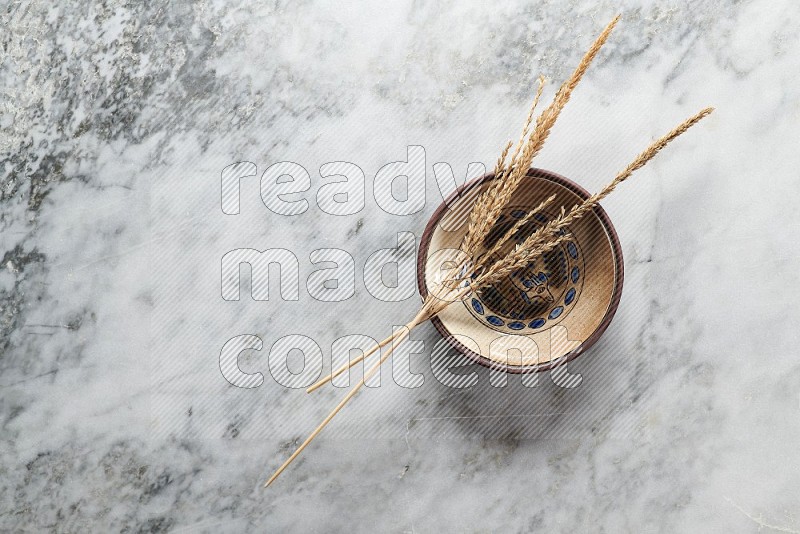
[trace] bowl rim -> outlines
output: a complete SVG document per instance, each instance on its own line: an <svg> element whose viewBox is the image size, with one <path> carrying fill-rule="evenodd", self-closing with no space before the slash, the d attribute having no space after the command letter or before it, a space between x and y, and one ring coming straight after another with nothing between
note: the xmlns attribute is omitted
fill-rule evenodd
<svg viewBox="0 0 800 534"><path fill-rule="evenodd" d="M574 359L594 345L608 327L616 312L620 301L624 278L624 262L618 235L605 210L598 204L593 209L610 239L615 271L615 280L610 303L598 327L576 348L559 358L540 364L518 366L501 363L475 353L460 343L444 325L439 317L433 317L431 321L435 328L451 347L482 366L499 371L514 374L523 374L547 371L566 364ZM455 199L471 189L496 178L491 171L460 186L442 202L432 214L425 228L421 238L417 256L417 280L418 290L423 300L428 294L424 278L430 242L434 231L445 212ZM548 170L537 168L530 168L524 178L540 178L553 182L566 188L584 200L590 197L590 193L572 180Z"/></svg>

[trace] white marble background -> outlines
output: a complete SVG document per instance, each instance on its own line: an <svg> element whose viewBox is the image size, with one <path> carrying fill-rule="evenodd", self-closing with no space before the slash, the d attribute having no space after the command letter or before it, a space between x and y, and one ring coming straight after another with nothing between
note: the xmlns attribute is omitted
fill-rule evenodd
<svg viewBox="0 0 800 534"><path fill-rule="evenodd" d="M789 0L624 1L406 2L134 3L111 0L101 3L9 2L1 9L0 104L0 529L6 531L111 532L328 531L371 532L800 532L800 361L797 350L800 288L798 253L800 5ZM415 333L427 349L409 362L426 380L417 390L391 384L361 393L272 488L259 486L343 394L331 387L312 396L278 386L269 374L263 387L246 391L227 385L217 368L224 341L243 332L261 336L267 349L281 336L296 333L317 339L328 362L332 340L351 332L381 337L415 310L416 298L388 305L370 297L359 278L354 299L333 305L316 303L302 285L298 302L223 302L218 293L221 254L236 247L290 247L301 259L301 281L313 270L307 253L319 247L349 250L359 270L371 251L391 246L400 229L419 234L441 198L430 171L434 162L449 162L460 179L470 161L492 164L505 140L517 133L539 72L549 77L548 97L615 12L624 19L565 111L536 165L561 173L595 191L653 138L707 104L717 113L670 148L604 204L619 231L625 255L626 283L618 315L599 344L571 367L585 379L579 388L565 391L544 380L538 388L491 388L483 370L479 386L466 390L445 389L430 376L430 349L439 338L429 325ZM313 201L322 162L344 160L359 164L370 182L381 165L404 158L407 144L425 146L429 186L425 210L405 218L383 214L369 194L363 214L337 218L320 212ZM282 159L300 163L312 173L311 209L295 218L277 217L263 207L255 180L242 185L242 215L228 218L219 210L221 168L244 159L263 169ZM242 366L267 372L266 349L247 358Z"/></svg>

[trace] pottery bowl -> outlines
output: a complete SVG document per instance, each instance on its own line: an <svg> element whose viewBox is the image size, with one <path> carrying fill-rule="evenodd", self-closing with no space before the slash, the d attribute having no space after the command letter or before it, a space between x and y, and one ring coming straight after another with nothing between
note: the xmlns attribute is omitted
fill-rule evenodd
<svg viewBox="0 0 800 534"><path fill-rule="evenodd" d="M455 349L483 365L507 372L524 373L548 370L572 360L592 346L607 328L618 306L623 283L623 259L617 235L605 211L599 205L590 213L568 226L570 239L497 283L472 294L462 301L452 304L431 321L439 332ZM476 199L495 177L487 175L467 183L443 203L433 214L423 234L418 255L417 275L420 294L424 297L436 288L442 273L453 267L458 248L467 229L469 212ZM518 220L551 195L556 194L556 200L509 239L508 247L512 247L560 212L562 206L567 210L589 197L589 193L571 180L545 170L531 169L483 243L482 252L487 251Z"/></svg>

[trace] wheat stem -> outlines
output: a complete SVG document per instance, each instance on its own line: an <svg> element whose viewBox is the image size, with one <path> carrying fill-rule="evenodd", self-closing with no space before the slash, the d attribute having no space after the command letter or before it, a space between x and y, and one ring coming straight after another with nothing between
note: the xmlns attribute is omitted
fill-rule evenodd
<svg viewBox="0 0 800 534"><path fill-rule="evenodd" d="M359 356L343 364L336 370L307 388L306 392L310 393L322 386L352 367L367 358L392 341L397 336L399 331L392 332L394 333L379 343L374 345L369 350L365 351Z"/></svg>
<svg viewBox="0 0 800 534"><path fill-rule="evenodd" d="M370 378L377 372L380 367L393 352L410 334L411 330L431 317L421 310L412 321L399 330L400 334L394 337L392 344L382 355L379 361L374 364L364 375L362 379L348 393L293 453L273 474L265 483L264 487L269 486L302 452L336 415L358 392L365 383Z"/></svg>
<svg viewBox="0 0 800 534"><path fill-rule="evenodd" d="M356 385L337 405L329 414L294 452L273 474L265 483L264 487L269 486L301 453L336 415L358 392L367 380L373 376L380 366L388 357L391 353L391 350L386 352L376 364L366 372L364 376ZM403 341L398 335L398 342Z"/></svg>
<svg viewBox="0 0 800 534"><path fill-rule="evenodd" d="M307 388L306 392L310 393L314 391L325 384L360 362L364 360L388 344L399 335L402 329L396 329L392 334L357 357L344 363L336 370ZM412 324L417 325L428 319L422 318L426 311L424 305L418 312L414 319L405 326Z"/></svg>

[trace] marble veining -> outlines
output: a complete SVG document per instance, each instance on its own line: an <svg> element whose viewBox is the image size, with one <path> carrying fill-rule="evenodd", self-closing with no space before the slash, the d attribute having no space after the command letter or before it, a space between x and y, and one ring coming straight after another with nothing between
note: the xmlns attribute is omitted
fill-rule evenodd
<svg viewBox="0 0 800 534"><path fill-rule="evenodd" d="M423 0L336 5L324 2L33 2L10 1L0 11L0 130L0 530L14 532L279 532L283 531L414 532L800 532L800 361L797 357L800 284L797 253L800 109L800 5L789 0L595 1L434 2ZM619 233L625 259L625 285L618 313L601 341L569 367L583 379L573 390L559 387L545 374L534 384L510 376L505 383L472 365L477 384L456 390L436 380L438 333L426 324L391 364L407 371L395 384L387 366L380 387L364 390L272 488L260 485L328 411L345 390L328 387L312 395L277 384L277 379L302 381L302 358L291 354L284 374L269 371L268 351L281 337L299 333L317 341L328 369L334 340L349 333L382 338L414 312L418 296L391 304L372 297L360 275L371 252L398 246L398 232L420 233L442 197L432 166L447 162L459 181L473 161L492 165L506 139L516 136L540 73L549 77L548 98L595 35L618 10L624 19L570 102L536 164L596 191L655 137L707 104L718 111L603 203ZM289 248L299 258L299 298L281 303L277 280L270 285L270 302L220 298L220 258L231 249ZM310 173L309 210L295 217L276 216L260 200L258 178L242 179L240 214L227 216L220 208L220 172L234 162L253 162L258 174L280 161L297 162ZM425 209L402 217L379 210L370 184L383 164L404 160L410 145L425 147ZM365 173L365 209L344 217L323 212L316 201L322 163L351 161ZM353 257L358 275L351 299L324 304L309 295L310 253L321 248L339 248ZM242 370L264 373L264 385L247 391L230 385L220 373L219 354L227 340L242 333L260 337L264 348L241 357Z"/></svg>

